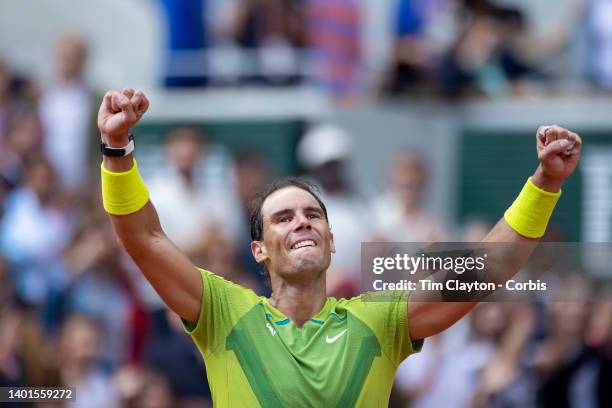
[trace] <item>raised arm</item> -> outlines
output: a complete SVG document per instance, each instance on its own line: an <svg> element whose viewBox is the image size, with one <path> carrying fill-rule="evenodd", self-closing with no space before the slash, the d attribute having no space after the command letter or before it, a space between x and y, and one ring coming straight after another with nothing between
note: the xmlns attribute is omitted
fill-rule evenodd
<svg viewBox="0 0 612 408"><path fill-rule="evenodd" d="M508 243L502 250L496 251L494 262L504 267L495 269L495 280L499 283L506 281L516 274L526 262L536 246L548 221L554 202L551 202L553 195L559 192L565 179L571 175L575 169L579 159L582 141L578 135L556 125L539 129L536 135L536 147L540 164L534 174L517 200L506 214L493 228L482 241L488 243ZM447 302L427 301L431 294L416 290L408 304L409 330L412 339L422 339L436 334L448 328L472 309L478 302ZM542 210L550 205L550 211ZM525 194L530 194L528 198Z"/></svg>
<svg viewBox="0 0 612 408"><path fill-rule="evenodd" d="M189 260L168 238L162 230L155 208L147 198L146 188L142 184L142 205L136 204L138 208L124 210L116 210L108 203L113 203L118 208L132 200L134 188L124 186L126 172L133 170L134 162L132 154L121 157L104 156L103 161L104 170L103 179L105 207L109 213L115 233L122 245L169 308L187 321L196 323L199 315L203 287L199 272ZM121 91L109 91L105 95L98 114L98 125L102 139L109 147L123 147L127 145L129 129L135 125L148 108L149 102L143 93L126 87Z"/></svg>

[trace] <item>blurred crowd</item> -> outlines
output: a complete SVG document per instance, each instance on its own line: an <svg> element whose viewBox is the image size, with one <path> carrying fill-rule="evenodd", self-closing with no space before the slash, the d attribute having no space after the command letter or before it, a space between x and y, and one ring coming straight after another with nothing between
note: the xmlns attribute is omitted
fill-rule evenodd
<svg viewBox="0 0 612 408"><path fill-rule="evenodd" d="M602 301L607 294L599 292L600 297L595 296L596 291L583 281L570 279L559 285L558 291L583 290L595 301L558 301L546 304L520 303L482 303L465 318L446 332L430 339L421 353L404 361L398 371L395 387L397 406L426 407L456 406L461 407L606 407L612 403L612 393L610 389L612 369L612 303Z"/></svg>
<svg viewBox="0 0 612 408"><path fill-rule="evenodd" d="M612 31L611 27L612 5L606 0L569 0L558 3L555 13L537 14L535 5L528 2L489 0L223 0L162 0L166 31L165 85L171 87L183 87L253 83L275 86L309 82L329 93L338 101L351 103L373 95L386 97L419 96L450 98L485 95L524 95L529 93L554 91L580 83L587 89L609 92L612 87Z"/></svg>
<svg viewBox="0 0 612 408"><path fill-rule="evenodd" d="M76 407L203 407L211 405L204 364L182 327L178 317L168 312L116 241L100 202L98 136L94 120L101 97L83 78L89 49L80 36L68 33L56 46L55 80L43 89L34 78L21 77L11 70L9 62L0 60L0 386L67 386L77 388ZM612 304L575 302L529 305L483 304L448 333L428 340L422 353L409 359L399 368L393 406L612 406ZM359 292L361 241L479 241L491 226L476 220L459 229L445 224L426 208L424 199L429 183L429 164L413 151L396 151L388 160L387 176L377 197L360 197L346 172L351 155L351 135L331 123L311 127L300 140L295 157L307 177L319 185L328 210L337 250L328 274L330 296L349 297ZM267 159L252 152L239 152L233 158L231 177L222 193L206 190L199 172L210 148L202 127L183 126L171 129L163 144L165 165L146 178L164 230L195 263L266 296L270 289L249 251L248 213L250 198L273 178ZM519 10L502 9L484 1L411 1L399 1L395 61L384 92L418 92L420 87L456 92L477 86L480 70L494 61L510 79L536 73L517 51L526 27ZM354 0L310 1L306 13L299 1L243 0L232 33L243 46L260 47L261 64L277 69L282 47L309 43L321 46L317 54L332 89L343 94L359 88L352 76L359 53L357 43L361 12ZM584 282L569 282L558 291L585 291L578 299L611 297ZM303 25L317 27L315 39L306 36ZM491 29L504 26L504 35L490 37ZM447 38L435 48L425 45L435 38ZM454 35L430 32L453 27ZM458 20L443 24L433 17ZM298 79L281 73L288 82Z"/></svg>

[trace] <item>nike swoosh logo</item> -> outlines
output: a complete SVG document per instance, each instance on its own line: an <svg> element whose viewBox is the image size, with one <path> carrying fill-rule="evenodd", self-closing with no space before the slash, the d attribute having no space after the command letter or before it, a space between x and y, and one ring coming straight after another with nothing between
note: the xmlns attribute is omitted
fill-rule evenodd
<svg viewBox="0 0 612 408"><path fill-rule="evenodd" d="M331 338L328 336L326 336L326 343L331 344L338 340L341 336L345 334L348 329L346 329L342 331L342 332L335 336Z"/></svg>

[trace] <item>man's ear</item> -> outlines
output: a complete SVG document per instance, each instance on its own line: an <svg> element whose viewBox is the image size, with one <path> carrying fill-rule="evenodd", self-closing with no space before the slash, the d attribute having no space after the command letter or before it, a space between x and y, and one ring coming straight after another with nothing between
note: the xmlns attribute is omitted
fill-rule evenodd
<svg viewBox="0 0 612 408"><path fill-rule="evenodd" d="M263 242L261 241L252 241L251 244L251 250L254 257L257 263L264 263L268 258L267 251Z"/></svg>
<svg viewBox="0 0 612 408"><path fill-rule="evenodd" d="M334 241L333 233L330 230L330 249L331 253L335 253L336 251Z"/></svg>

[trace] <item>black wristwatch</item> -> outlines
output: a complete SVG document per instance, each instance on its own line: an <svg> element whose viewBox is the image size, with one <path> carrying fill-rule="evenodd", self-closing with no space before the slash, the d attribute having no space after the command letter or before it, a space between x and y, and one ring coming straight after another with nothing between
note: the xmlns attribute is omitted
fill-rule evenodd
<svg viewBox="0 0 612 408"><path fill-rule="evenodd" d="M128 144L120 148L110 147L105 143L101 140L101 153L106 156L115 157L124 157L130 154L134 151L135 147L134 137L133 134L129 134L129 140Z"/></svg>

